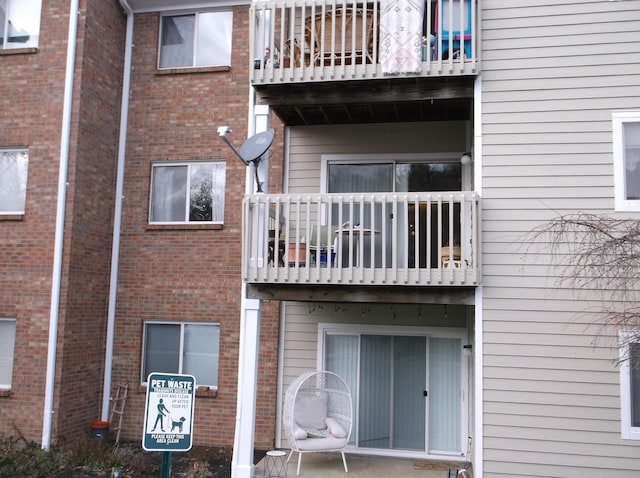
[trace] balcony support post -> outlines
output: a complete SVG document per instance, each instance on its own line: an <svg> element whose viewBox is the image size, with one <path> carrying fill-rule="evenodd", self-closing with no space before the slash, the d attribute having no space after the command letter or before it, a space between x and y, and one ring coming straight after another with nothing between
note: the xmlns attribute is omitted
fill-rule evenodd
<svg viewBox="0 0 640 478"><path fill-rule="evenodd" d="M246 286L243 282L241 308L241 318L238 369L237 408L234 443L232 461L232 478L253 478L254 472L253 456L254 452L255 423L257 391L258 366L261 306L261 300L247 298Z"/></svg>

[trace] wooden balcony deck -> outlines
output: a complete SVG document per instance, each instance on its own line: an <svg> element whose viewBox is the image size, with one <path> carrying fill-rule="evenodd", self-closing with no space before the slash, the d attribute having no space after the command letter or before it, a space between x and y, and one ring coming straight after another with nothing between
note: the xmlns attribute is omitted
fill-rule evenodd
<svg viewBox="0 0 640 478"><path fill-rule="evenodd" d="M479 199L475 191L453 192L421 193L373 193L294 195L259 194L245 197L243 204L243 277L248 283L273 284L405 286L476 286L480 280L479 229Z"/></svg>
<svg viewBox="0 0 640 478"><path fill-rule="evenodd" d="M468 76L478 74L478 63L476 4L475 0L425 0L421 31L416 33L423 42L417 57L418 67L409 72L393 73L380 61L384 57L381 28L386 23L378 1L364 2L356 0L343 1L329 0L271 0L251 3L251 81L256 86L273 84L352 80L383 79L392 76L413 77ZM465 8L460 8L460 1L464 2Z"/></svg>

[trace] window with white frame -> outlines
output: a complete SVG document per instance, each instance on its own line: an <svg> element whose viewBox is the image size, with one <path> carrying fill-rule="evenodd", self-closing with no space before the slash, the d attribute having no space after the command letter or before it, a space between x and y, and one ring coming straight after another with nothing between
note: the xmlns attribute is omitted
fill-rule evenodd
<svg viewBox="0 0 640 478"><path fill-rule="evenodd" d="M16 323L15 319L9 318L0 318L0 389L11 389L13 367L14 347L15 343Z"/></svg>
<svg viewBox="0 0 640 478"><path fill-rule="evenodd" d="M629 439L640 440L640 332L625 332L620 334L620 370L621 404L622 438Z"/></svg>
<svg viewBox="0 0 640 478"><path fill-rule="evenodd" d="M146 381L150 373L175 373L193 375L198 386L217 387L218 381L220 326L214 323L185 323L163 322L147 322L144 327L142 383Z"/></svg>
<svg viewBox="0 0 640 478"><path fill-rule="evenodd" d="M172 224L203 223L222 224L224 219L224 201L226 164L222 162L192 162L188 163L156 163L152 167L150 211L150 223Z"/></svg>
<svg viewBox="0 0 640 478"><path fill-rule="evenodd" d="M0 0L0 17L1 49L34 48L38 46L40 23L41 0Z"/></svg>
<svg viewBox="0 0 640 478"><path fill-rule="evenodd" d="M221 66L229 66L231 62L231 47L233 15L231 11L211 11L177 15L163 16L161 22L159 57L159 68L175 68Z"/></svg>
<svg viewBox="0 0 640 478"><path fill-rule="evenodd" d="M613 113L613 146L614 168L615 202L615 209L619 211L640 211L640 111L635 112L625 112Z"/></svg>
<svg viewBox="0 0 640 478"><path fill-rule="evenodd" d="M27 179L28 161L28 149L0 149L0 215L5 214L24 214L25 207Z"/></svg>

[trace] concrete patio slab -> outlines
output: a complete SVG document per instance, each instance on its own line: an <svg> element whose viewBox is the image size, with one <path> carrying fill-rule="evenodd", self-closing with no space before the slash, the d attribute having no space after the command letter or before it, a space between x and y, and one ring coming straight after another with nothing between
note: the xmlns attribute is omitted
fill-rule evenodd
<svg viewBox="0 0 640 478"><path fill-rule="evenodd" d="M462 469L464 464L453 465L450 475L448 464L423 460L346 454L348 473L345 473L340 453L307 453L303 456L299 478L306 478L455 478L457 469ZM287 466L287 478L296 478L297 454L295 452ZM265 458L256 465L255 478L270 478L264 476Z"/></svg>

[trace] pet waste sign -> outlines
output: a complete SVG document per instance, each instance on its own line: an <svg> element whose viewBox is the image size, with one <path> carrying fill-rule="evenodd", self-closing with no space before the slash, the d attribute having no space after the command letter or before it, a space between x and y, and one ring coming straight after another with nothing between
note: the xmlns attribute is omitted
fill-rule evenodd
<svg viewBox="0 0 640 478"><path fill-rule="evenodd" d="M145 419L143 439L143 449L149 451L187 451L191 449L192 443L193 417L195 390L195 379L192 375L152 373L148 376L145 412Z"/></svg>

